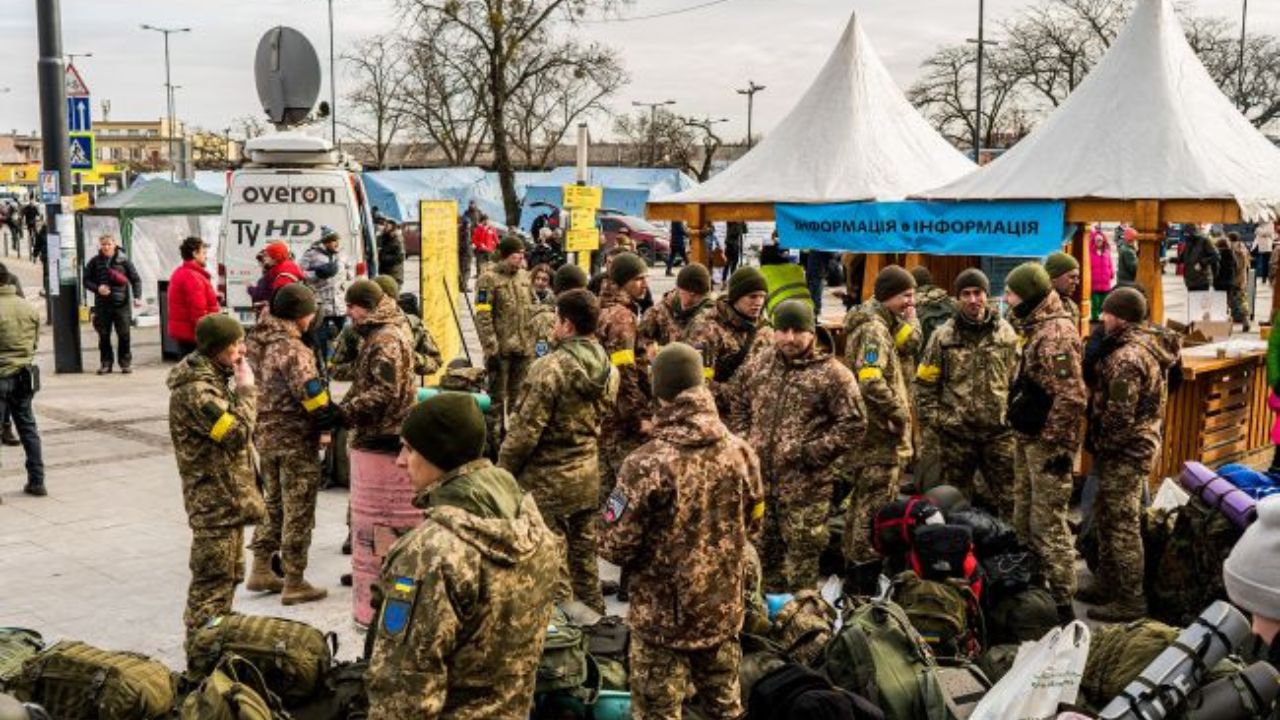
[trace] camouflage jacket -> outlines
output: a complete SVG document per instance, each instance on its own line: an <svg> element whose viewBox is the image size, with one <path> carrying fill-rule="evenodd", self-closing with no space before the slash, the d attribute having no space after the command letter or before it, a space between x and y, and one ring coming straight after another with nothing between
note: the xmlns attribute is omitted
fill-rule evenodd
<svg viewBox="0 0 1280 720"><path fill-rule="evenodd" d="M907 380L897 346L911 341L919 332L914 326L896 318L877 301L872 300L850 311L843 322L847 332L846 361L855 372L861 394L866 403L868 422L865 440L850 458L851 467L902 463L911 456L911 419Z"/></svg>
<svg viewBox="0 0 1280 720"><path fill-rule="evenodd" d="M541 511L549 517L564 516L598 506L599 496L598 441L602 419L615 400L619 375L612 367L604 350L593 337L566 339L549 355L533 362L516 408L515 419L501 447L498 464L516 477L522 489L533 494Z"/></svg>
<svg viewBox="0 0 1280 720"><path fill-rule="evenodd" d="M534 339L531 332L530 320L534 306L538 304L533 292L528 273L525 269L511 269L505 262L496 262L489 265L478 281L475 305L477 330L486 359L501 357L529 357L533 355Z"/></svg>
<svg viewBox="0 0 1280 720"><path fill-rule="evenodd" d="M356 448L390 450L397 447L401 425L416 397L416 383L412 373L413 353L402 312L392 298L385 296L378 305L355 329L360 336L359 353L352 371L353 380L341 403L342 414L351 430L351 445Z"/></svg>
<svg viewBox="0 0 1280 720"><path fill-rule="evenodd" d="M331 404L327 384L318 371L314 352L301 339L301 333L295 323L266 314L249 334L253 341L247 343L247 358L254 370L258 389L258 412L254 438L255 444L261 451L318 450L321 419Z"/></svg>
<svg viewBox="0 0 1280 720"><path fill-rule="evenodd" d="M630 572L630 623L632 631L650 643L680 651L710 648L737 636L743 622L743 582L747 543L758 531L765 509L759 462L750 446L729 432L719 418L710 392L704 386L685 391L658 409L653 438L628 456L618 473L618 484L604 505L600 555Z"/></svg>
<svg viewBox="0 0 1280 720"><path fill-rule="evenodd" d="M730 381L749 358L771 344L772 330L761 321L753 321L735 310L726 297L718 298L710 311L699 314L690 324L683 340L700 351L704 361L704 372L722 417L728 417L730 403L727 394Z"/></svg>
<svg viewBox="0 0 1280 720"><path fill-rule="evenodd" d="M829 353L818 349L816 343L810 354L793 360L786 358L773 344L753 355L731 381L728 394L731 405L728 426L758 453L769 496L791 502L827 498L834 480L831 464L851 448L859 447L867 428L864 404L855 379L848 369Z"/></svg>
<svg viewBox="0 0 1280 720"><path fill-rule="evenodd" d="M984 319L974 323L959 313L934 331L917 368L915 379L917 418L922 425L959 438L980 440L1009 432L1006 413L1010 383L1017 366L1017 334L1009 323L999 317L996 311L986 307Z"/></svg>
<svg viewBox="0 0 1280 720"><path fill-rule="evenodd" d="M628 294L610 284L602 291L600 316L596 334L610 358L610 362L619 371L619 387L616 402L603 423L602 439L607 442L615 442L630 438L640 439L642 424L651 417L651 389L648 374L648 362L642 353L637 353L637 319L635 302Z"/></svg>
<svg viewBox="0 0 1280 720"><path fill-rule="evenodd" d="M660 301L644 313L637 330L639 350L649 358L667 344L683 340L686 332L697 319L712 309L713 305L711 298L704 298L690 310L684 310L681 306L678 291L672 290L663 295Z"/></svg>
<svg viewBox="0 0 1280 720"><path fill-rule="evenodd" d="M1082 316L1079 307L1071 297L1062 294L1054 290L1052 294L1056 295L1060 301L1063 308L1076 328L1079 328Z"/></svg>
<svg viewBox="0 0 1280 720"><path fill-rule="evenodd" d="M509 474L480 459L449 472L435 488L416 497L413 504L426 510L424 522L397 541L385 559L375 597L380 608L366 682L370 705L369 720L399 720L407 718L447 718L463 720L528 717L532 703L536 671L553 605L551 591L559 560L558 540L547 528L531 496L522 494Z"/></svg>
<svg viewBox="0 0 1280 720"><path fill-rule="evenodd" d="M554 333L557 320L557 311L554 304L539 304L532 309L533 314L531 319L532 333L534 339L533 354L535 359L547 356L554 348L555 342Z"/></svg>
<svg viewBox="0 0 1280 720"><path fill-rule="evenodd" d="M919 327L921 336L919 346L912 354L917 360L934 332L955 314L958 308L958 302L943 289L933 285L924 285L917 288L914 324Z"/></svg>
<svg viewBox="0 0 1280 720"><path fill-rule="evenodd" d="M413 362L413 374L418 376L429 375L436 372L442 365L442 357L439 349L420 317L407 313L402 313L404 317L406 330L412 342Z"/></svg>
<svg viewBox="0 0 1280 720"><path fill-rule="evenodd" d="M359 355L360 337L356 332L353 323L347 322L339 333L333 344L333 351L327 362L328 373L332 379L342 381L350 381L353 377L355 362Z"/></svg>
<svg viewBox="0 0 1280 720"><path fill-rule="evenodd" d="M1050 404L1045 425L1037 438L1042 442L1059 446L1073 454L1079 447L1081 439L1081 419L1086 409L1086 390L1082 376L1082 343L1075 323L1055 292L1051 292L1025 319L1017 320L1015 326L1021 337L1021 355L1014 383L1025 379L1036 384L1048 394Z"/></svg>
<svg viewBox="0 0 1280 720"><path fill-rule="evenodd" d="M1126 459L1139 466L1146 466L1158 456L1161 445L1167 391L1166 372L1176 359L1176 348L1165 348L1155 334L1137 326L1127 326L1104 340L1104 356L1098 363L1096 380L1091 390L1088 429L1091 447L1096 454Z"/></svg>
<svg viewBox="0 0 1280 720"><path fill-rule="evenodd" d="M232 373L198 352L186 356L169 373L167 383L170 393L169 426L179 473L182 480L183 499L190 527L194 529L236 527L254 523L262 516L264 505L256 486L252 440L256 418L256 393L254 389L232 389L231 384Z"/></svg>

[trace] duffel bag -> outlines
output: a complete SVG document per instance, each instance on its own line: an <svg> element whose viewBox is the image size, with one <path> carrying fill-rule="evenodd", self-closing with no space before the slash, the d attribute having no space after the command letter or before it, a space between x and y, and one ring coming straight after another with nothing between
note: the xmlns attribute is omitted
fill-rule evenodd
<svg viewBox="0 0 1280 720"><path fill-rule="evenodd" d="M188 644L188 669L193 676L202 677L211 673L225 653L233 653L252 663L262 674L268 688L282 699L287 708L301 704L312 698L321 686L321 682L332 665L337 649L336 634L326 634L306 623L278 617L233 614L214 618L194 633Z"/></svg>
<svg viewBox="0 0 1280 720"><path fill-rule="evenodd" d="M146 656L138 653L107 651L76 641L62 641L26 660L20 673L11 682L12 691L19 700L37 703L45 708L51 717L61 720L147 720L167 717L175 704L176 680L168 668Z"/></svg>
<svg viewBox="0 0 1280 720"><path fill-rule="evenodd" d="M995 644L1029 642L1038 640L1053 628L1060 624L1054 600L1047 590L1040 587L1030 586L1019 592L1004 596L990 606L984 616L989 642Z"/></svg>

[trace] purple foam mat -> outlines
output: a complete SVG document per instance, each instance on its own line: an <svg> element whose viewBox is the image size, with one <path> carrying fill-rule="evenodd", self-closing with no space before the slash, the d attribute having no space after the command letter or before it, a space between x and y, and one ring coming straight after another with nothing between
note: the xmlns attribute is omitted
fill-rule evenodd
<svg viewBox="0 0 1280 720"><path fill-rule="evenodd" d="M1188 492L1197 496L1205 503L1223 513L1233 524L1242 529L1247 528L1256 518L1257 511L1255 499L1201 463L1189 461L1184 463L1183 470L1179 478L1181 484Z"/></svg>

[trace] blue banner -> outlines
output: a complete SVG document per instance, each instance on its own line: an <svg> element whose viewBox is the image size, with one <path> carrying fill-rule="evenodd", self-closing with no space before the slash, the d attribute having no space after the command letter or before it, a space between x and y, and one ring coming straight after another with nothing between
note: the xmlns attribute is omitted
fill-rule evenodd
<svg viewBox="0 0 1280 720"><path fill-rule="evenodd" d="M1058 201L938 202L904 201L810 205L798 204L776 204L775 212L780 244L789 249L806 249L842 252L919 253L934 255L962 255L1040 257L1061 249L1064 237L1065 202Z"/></svg>

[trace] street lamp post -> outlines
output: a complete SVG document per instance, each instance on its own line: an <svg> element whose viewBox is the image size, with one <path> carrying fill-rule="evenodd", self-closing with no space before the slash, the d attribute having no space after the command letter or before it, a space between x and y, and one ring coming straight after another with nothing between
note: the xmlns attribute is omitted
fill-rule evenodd
<svg viewBox="0 0 1280 720"><path fill-rule="evenodd" d="M1242 13L1240 42L1238 62L1238 101L1242 113L1245 109L1244 85L1245 79L1245 61L1248 0L1242 0Z"/></svg>
<svg viewBox="0 0 1280 720"><path fill-rule="evenodd" d="M67 65L70 66L74 65L76 58L81 57L93 57L93 52L87 52L85 53L66 53L65 55L67 59Z"/></svg>
<svg viewBox="0 0 1280 720"><path fill-rule="evenodd" d="M155 31L163 33L164 37L165 65L165 79L167 110L167 127L169 158L171 169L171 181L174 180L175 165L173 140L174 126L176 122L174 105L173 88L171 81L169 38L172 33L190 32L190 27L168 28L153 26L149 24L141 24L142 29Z"/></svg>
<svg viewBox="0 0 1280 720"><path fill-rule="evenodd" d="M979 0L978 35L976 39L968 38L967 42L977 44L976 68L975 116L973 126L973 159L976 164L980 160L982 117L984 58L986 44L995 45L994 41L985 41L985 0Z"/></svg>
<svg viewBox="0 0 1280 720"><path fill-rule="evenodd" d="M758 92L767 89L762 85L756 85L753 81L749 80L747 89L737 89L738 94L747 96L748 104L747 129L747 139L748 151L753 147L752 120L753 116L753 103L754 95Z"/></svg>
<svg viewBox="0 0 1280 720"><path fill-rule="evenodd" d="M335 148L337 147L336 128L336 81L335 68L333 0L328 0L329 46L330 93L331 141Z"/></svg>
<svg viewBox="0 0 1280 720"><path fill-rule="evenodd" d="M636 107L649 107L651 116L649 130L651 135L650 152L650 166L656 165L657 145L656 118L656 112L659 107L674 105L675 100L666 100L658 102L645 102L633 101L632 105Z"/></svg>

